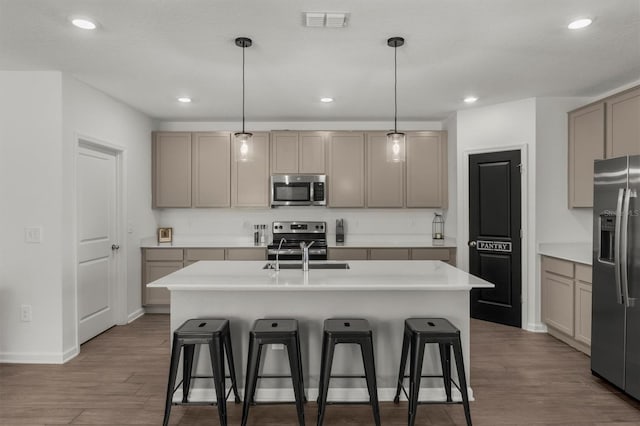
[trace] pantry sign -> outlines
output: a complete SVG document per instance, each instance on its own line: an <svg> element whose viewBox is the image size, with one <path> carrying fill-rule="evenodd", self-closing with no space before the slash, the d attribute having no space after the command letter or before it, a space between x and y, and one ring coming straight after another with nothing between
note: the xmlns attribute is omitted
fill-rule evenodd
<svg viewBox="0 0 640 426"><path fill-rule="evenodd" d="M478 240L477 243L476 249L480 251L502 252L506 252L508 253L512 252L512 242L490 241L486 241Z"/></svg>

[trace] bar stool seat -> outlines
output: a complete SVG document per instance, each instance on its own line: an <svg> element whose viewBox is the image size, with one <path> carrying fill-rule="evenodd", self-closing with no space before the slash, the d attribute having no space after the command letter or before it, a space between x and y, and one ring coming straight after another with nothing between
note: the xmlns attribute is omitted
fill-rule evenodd
<svg viewBox="0 0 640 426"><path fill-rule="evenodd" d="M405 320L405 324L398 383L394 403L399 403L399 395L402 390L409 401L409 426L415 425L417 410L418 405L450 403L463 404L467 425L472 426L460 335L460 331L445 318L410 318ZM442 402L436 401L418 402L421 378L443 378L447 400ZM425 348L425 344L438 344L443 375L422 375L422 368ZM451 349L453 349L458 375L459 385L451 378ZM452 382L461 393L462 401L453 402L451 394L451 386ZM403 385L404 378L410 378L410 389L408 395ZM410 375L405 375L406 363L410 351Z"/></svg>
<svg viewBox="0 0 640 426"><path fill-rule="evenodd" d="M380 417L377 393L377 387L373 346L373 333L369 323L366 319L341 318L337 319L325 319L324 325L318 403L318 418L317 425L322 426L327 404L367 404L372 406L375 425L380 426ZM331 378L365 378L369 394L369 401L363 402L327 402L328 389ZM336 344L356 344L360 345L365 373L364 375L331 375L334 351Z"/></svg>
<svg viewBox="0 0 640 426"><path fill-rule="evenodd" d="M250 332L248 357L245 384L245 390L241 426L246 426L249 412L250 405L255 403L254 398L258 378L277 378L290 377L292 381L299 424L304 426L304 405L305 399L298 325L297 319L257 319ZM291 370L291 376L271 375L259 375L260 360L262 351L262 346L267 344L281 344L286 346Z"/></svg>
<svg viewBox="0 0 640 426"><path fill-rule="evenodd" d="M236 404L240 402L237 387L230 332L229 321L225 319L211 319L189 319L174 331L168 384L163 425L168 425L172 405L217 405L218 409L220 424L226 426L227 422L226 399L233 390ZM216 395L216 402L190 402L188 398L192 378L213 378ZM193 376L192 371L196 345L208 344L213 376ZM183 352L183 394L182 403L173 403L173 396L177 388L175 383L181 352ZM226 376L224 363L225 351L231 376ZM231 378L231 388L227 394L225 388L225 377Z"/></svg>

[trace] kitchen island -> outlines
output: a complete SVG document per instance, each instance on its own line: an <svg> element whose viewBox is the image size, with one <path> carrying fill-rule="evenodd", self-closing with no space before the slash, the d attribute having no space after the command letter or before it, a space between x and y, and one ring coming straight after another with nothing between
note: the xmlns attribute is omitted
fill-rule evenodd
<svg viewBox="0 0 640 426"><path fill-rule="evenodd" d="M171 331L190 318L225 318L230 320L235 363L240 387L244 388L244 376L248 346L248 333L254 320L260 318L294 318L299 321L303 367L308 399L314 400L317 394L323 323L323 319L339 317L367 318L373 328L379 400L392 400L394 396L403 334L404 319L410 317L444 317L460 329L467 376L469 386L470 337L469 292L472 288L493 288L492 284L440 261L349 261L349 269L313 269L306 272L298 269L264 270L265 261L201 261L150 283L148 287L166 287L171 293ZM359 348L351 345L339 345L335 352L333 374L361 374L362 365ZM336 379L331 382L329 399L352 400L366 400L366 386L362 379ZM257 400L291 400L293 396L290 382L283 379L262 379L258 385ZM288 374L288 363L285 351L276 346L264 351L263 374ZM441 400L445 394L441 379L423 379L420 399ZM425 352L425 372L440 374L437 345L430 345ZM206 380L197 380L191 393L192 399L212 398L212 384ZM198 362L198 374L210 374L208 356L202 355Z"/></svg>

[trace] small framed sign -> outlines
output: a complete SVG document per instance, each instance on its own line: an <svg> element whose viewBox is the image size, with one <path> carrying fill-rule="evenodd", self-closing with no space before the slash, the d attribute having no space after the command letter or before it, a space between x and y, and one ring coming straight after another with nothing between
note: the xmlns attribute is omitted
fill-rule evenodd
<svg viewBox="0 0 640 426"><path fill-rule="evenodd" d="M159 243L172 243L172 228L168 227L170 228L158 228L157 234L158 242Z"/></svg>

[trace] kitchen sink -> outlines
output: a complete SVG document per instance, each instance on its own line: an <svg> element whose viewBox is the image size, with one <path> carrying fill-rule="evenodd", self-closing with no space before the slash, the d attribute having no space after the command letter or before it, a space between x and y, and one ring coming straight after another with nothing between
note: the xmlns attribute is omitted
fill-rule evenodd
<svg viewBox="0 0 640 426"><path fill-rule="evenodd" d="M347 263L315 263L309 262L309 269L350 269L349 264ZM302 263L280 263L280 270L288 269L297 270L302 269ZM263 269L275 270L275 263L269 261L263 268Z"/></svg>

